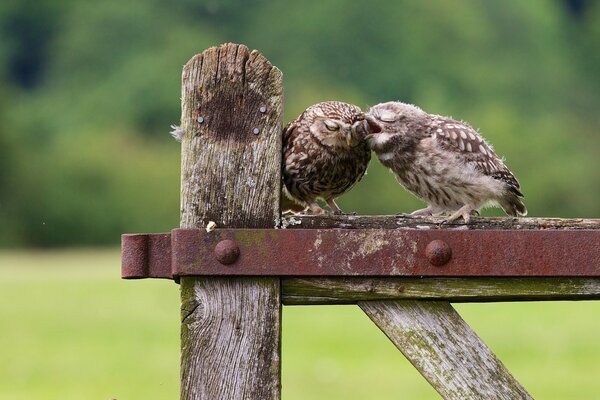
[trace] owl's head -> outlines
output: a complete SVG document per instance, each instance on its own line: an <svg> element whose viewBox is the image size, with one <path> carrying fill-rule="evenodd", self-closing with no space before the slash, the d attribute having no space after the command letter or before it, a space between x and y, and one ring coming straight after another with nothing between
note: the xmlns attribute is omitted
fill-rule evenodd
<svg viewBox="0 0 600 400"><path fill-rule="evenodd" d="M368 126L369 133L367 139L372 139L379 135L385 135L389 136L402 135L408 133L408 123L418 123L419 121L427 118L428 114L416 106L410 104L399 102L386 102L371 107L365 115Z"/></svg>
<svg viewBox="0 0 600 400"><path fill-rule="evenodd" d="M327 101L310 106L305 112L311 135L323 145L329 147L348 148L357 146L365 137L367 133L367 127L363 112L359 107L346 103L334 101Z"/></svg>

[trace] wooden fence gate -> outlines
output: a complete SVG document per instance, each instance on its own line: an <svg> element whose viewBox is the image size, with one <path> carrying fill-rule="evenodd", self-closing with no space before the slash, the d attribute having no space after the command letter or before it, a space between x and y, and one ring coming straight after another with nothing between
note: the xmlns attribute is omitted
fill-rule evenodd
<svg viewBox="0 0 600 400"><path fill-rule="evenodd" d="M182 112L181 227L169 233L122 235L122 274L124 278L169 278L181 282L181 399L280 399L281 304L357 304L445 399L528 399L532 398L453 308L451 302L600 299L600 221L588 220L475 218L469 226L454 224L440 228L435 218L424 219L371 216L280 217L280 202L283 98L282 73L257 51L250 51L244 45L224 44L194 56L182 69ZM216 222L217 230L205 229L210 220Z"/></svg>

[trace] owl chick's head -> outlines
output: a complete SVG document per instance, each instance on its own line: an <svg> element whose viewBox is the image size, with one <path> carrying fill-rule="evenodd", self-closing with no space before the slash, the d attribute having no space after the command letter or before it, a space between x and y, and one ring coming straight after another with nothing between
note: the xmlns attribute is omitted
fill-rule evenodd
<svg viewBox="0 0 600 400"><path fill-rule="evenodd" d="M366 121L368 125L368 134L367 139L372 140L378 135L385 135L390 136L406 134L408 130L408 123L416 123L427 118L428 114L416 106L410 104L399 102L386 102L371 107L365 115Z"/></svg>
<svg viewBox="0 0 600 400"><path fill-rule="evenodd" d="M306 110L303 117L304 121L308 126L311 135L323 145L329 147L336 147L345 148L357 146L365 137L367 133L366 124L362 110L358 107L350 104L336 101L327 101L313 105Z"/></svg>

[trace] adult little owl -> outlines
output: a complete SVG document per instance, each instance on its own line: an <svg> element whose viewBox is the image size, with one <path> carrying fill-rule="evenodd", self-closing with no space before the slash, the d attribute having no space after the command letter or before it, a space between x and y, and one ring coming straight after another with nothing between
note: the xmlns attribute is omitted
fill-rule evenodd
<svg viewBox="0 0 600 400"><path fill-rule="evenodd" d="M366 114L370 134L366 137L368 142L382 164L392 170L400 183L409 191L426 202L428 207L414 212L410 215L430 215L444 213L451 213L446 222L453 221L461 217L468 223L471 213L487 206L500 206L509 216L523 216L527 214L527 209L521 199L523 195L519 183L515 177L480 134L466 123L442 116L428 114L416 106L399 102L387 102L372 107Z"/></svg>
<svg viewBox="0 0 600 400"><path fill-rule="evenodd" d="M342 213L334 199L346 192L364 175L371 157L370 149L364 138L367 132L363 113L359 107L346 103L334 101L326 101L309 107L304 112L285 127L283 133L283 163L282 167L283 183L282 210L300 211L309 207L312 213L321 214L325 212L317 203L317 198L323 198L334 213Z"/></svg>

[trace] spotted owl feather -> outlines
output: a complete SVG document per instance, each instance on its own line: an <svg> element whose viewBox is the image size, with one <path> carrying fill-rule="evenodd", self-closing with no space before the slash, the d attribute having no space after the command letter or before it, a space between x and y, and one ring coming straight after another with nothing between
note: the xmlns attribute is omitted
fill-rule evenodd
<svg viewBox="0 0 600 400"><path fill-rule="evenodd" d="M466 123L441 116L433 116L431 126L431 133L438 141L441 147L453 151L459 152L465 161L471 164L481 172L496 179L504 181L515 194L522 197L523 195L520 189L520 184L511 172L506 166L501 158L497 156L492 147L476 130Z"/></svg>

